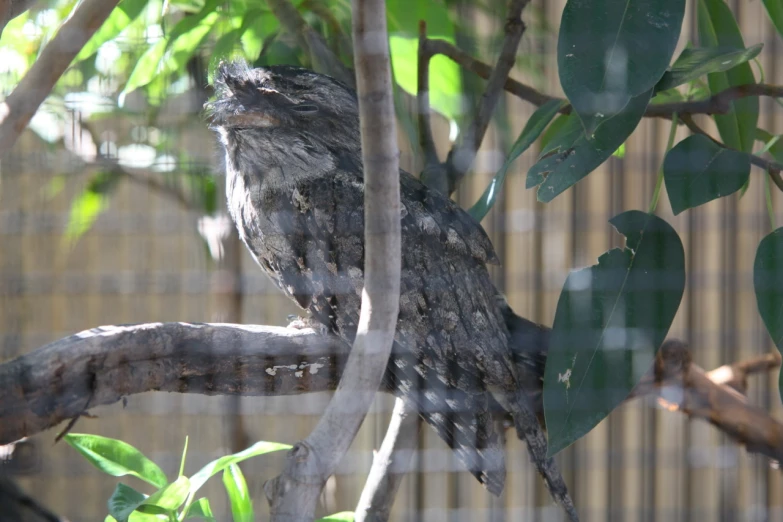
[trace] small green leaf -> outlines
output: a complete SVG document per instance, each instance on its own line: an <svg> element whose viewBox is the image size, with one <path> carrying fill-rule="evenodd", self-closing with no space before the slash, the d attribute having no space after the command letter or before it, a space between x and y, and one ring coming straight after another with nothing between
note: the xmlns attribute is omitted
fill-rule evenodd
<svg viewBox="0 0 783 522"><path fill-rule="evenodd" d="M588 139L578 125L579 121L575 115L571 115L568 122L561 128L556 137L550 141L542 155L551 154L540 159L528 172L525 187L530 188L540 185L537 195L539 201L548 202L575 184L599 166L617 150L633 132L644 114L652 94L651 89L641 95L633 98L623 111L606 120L596 131L592 139Z"/></svg>
<svg viewBox="0 0 783 522"><path fill-rule="evenodd" d="M355 519L355 512L345 511L343 512L339 512L317 520L316 522L353 522Z"/></svg>
<svg viewBox="0 0 783 522"><path fill-rule="evenodd" d="M581 120L587 134L592 135L600 125L622 111L632 100L654 87L668 67L679 38L685 10L685 0L568 0L562 14L557 50L558 70L562 88Z"/></svg>
<svg viewBox="0 0 783 522"><path fill-rule="evenodd" d="M767 151L777 162L783 163L783 139L779 139L773 142L774 138L777 137L767 131L760 128L756 130L756 140L765 143L765 148L767 148L767 144L770 144ZM776 135L779 137L782 135Z"/></svg>
<svg viewBox="0 0 783 522"><path fill-rule="evenodd" d="M570 121L570 114L559 114L541 135L540 143L542 150L546 149L552 138L559 134L564 126Z"/></svg>
<svg viewBox="0 0 783 522"><path fill-rule="evenodd" d="M781 37L783 37L783 0L762 0L770 19Z"/></svg>
<svg viewBox="0 0 783 522"><path fill-rule="evenodd" d="M258 9L250 9L244 17L243 23L240 29L241 34L240 38L245 57L250 63L254 63L258 59L263 47L265 39L279 30L279 24L278 20L271 12Z"/></svg>
<svg viewBox="0 0 783 522"><path fill-rule="evenodd" d="M506 160L478 201L469 211L472 217L478 222L482 220L493 206L504 183L507 172L513 162L534 143L562 107L566 105L566 101L551 100L538 108L529 119L513 146Z"/></svg>
<svg viewBox="0 0 783 522"><path fill-rule="evenodd" d="M233 520L235 522L254 522L254 513L251 499L245 479L238 465L232 463L223 471L223 483L229 498Z"/></svg>
<svg viewBox="0 0 783 522"><path fill-rule="evenodd" d="M93 55L104 43L115 38L129 25L139 16L148 2L148 0L123 0L112 12L101 26L84 46L74 60L72 65L77 63Z"/></svg>
<svg viewBox="0 0 783 522"><path fill-rule="evenodd" d="M111 516L118 522L127 522L132 512L146 499L145 495L122 483L118 483L108 502L108 509Z"/></svg>
<svg viewBox="0 0 783 522"><path fill-rule="evenodd" d="M738 191L749 178L750 170L750 158L748 154L722 147L704 135L692 135L679 143L668 152L663 165L666 188L674 214L677 215L683 211Z"/></svg>
<svg viewBox="0 0 783 522"><path fill-rule="evenodd" d="M779 228L762 239L758 247L754 263L754 285L759 312L770 335L778 350L783 354L783 228ZM779 393L783 401L783 370L779 374Z"/></svg>
<svg viewBox="0 0 783 522"><path fill-rule="evenodd" d="M120 178L120 174L113 171L104 171L97 174L90 180L84 190L72 201L67 225L64 237L65 241L72 244L82 236L94 223L100 214L107 206L110 193L115 187Z"/></svg>
<svg viewBox="0 0 783 522"><path fill-rule="evenodd" d="M166 476L160 468L134 447L120 440L103 437L96 435L70 433L64 437L65 441L84 456L91 463L100 470L112 476L118 476L132 475L159 488L167 484Z"/></svg>
<svg viewBox="0 0 783 522"><path fill-rule="evenodd" d="M618 147L618 149L611 155L613 156L622 159L625 157L626 151L626 147L625 142Z"/></svg>
<svg viewBox="0 0 783 522"><path fill-rule="evenodd" d="M722 47L745 48L741 31L728 5L722 0L698 0L697 18L699 37L702 46ZM728 147L750 153L752 149L759 112L759 97L746 97L730 101L730 111L725 114L715 114L714 118L722 140ZM742 63L724 72L716 72L708 75L708 82L711 94L715 94L730 87L755 83L755 78L749 63Z"/></svg>
<svg viewBox="0 0 783 522"><path fill-rule="evenodd" d="M668 90L696 79L706 74L725 71L754 59L761 51L763 44L758 44L746 49L729 47L685 48L672 66L663 76L656 86L656 93Z"/></svg>
<svg viewBox="0 0 783 522"><path fill-rule="evenodd" d="M609 221L626 239L626 248L609 250L598 259L598 264L585 269L571 271L565 283L557 305L545 370L543 400L549 443L549 454L554 455L587 433L621 403L648 370L671 325L680 303L685 285L685 262L683 246L675 230L665 221L654 215L635 210L622 213Z"/></svg>
<svg viewBox="0 0 783 522"><path fill-rule="evenodd" d="M189 479L184 476L180 476L172 483L167 485L146 499L142 504L145 506L156 506L168 512L172 512L178 509L184 503L191 491L191 484Z"/></svg>
<svg viewBox="0 0 783 522"><path fill-rule="evenodd" d="M190 506L187 512L186 519L193 518L200 518L208 521L209 522L216 522L216 521L207 498L200 498Z"/></svg>
<svg viewBox="0 0 783 522"><path fill-rule="evenodd" d="M291 449L292 446L285 444L273 442L260 441L243 451L233 454L224 456L209 463L191 477L191 493L194 494L212 476L234 463L238 463L252 457L261 455L272 452Z"/></svg>

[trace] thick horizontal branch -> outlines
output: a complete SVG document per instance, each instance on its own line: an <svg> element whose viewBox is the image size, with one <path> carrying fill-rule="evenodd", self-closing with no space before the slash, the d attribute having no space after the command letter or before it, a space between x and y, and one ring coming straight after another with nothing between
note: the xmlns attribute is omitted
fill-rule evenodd
<svg viewBox="0 0 783 522"><path fill-rule="evenodd" d="M645 113L645 117L655 117L671 119L674 113L681 115L714 114L722 114L728 112L732 101L746 97L757 96L783 97L783 86L764 84L747 84L728 88L704 100L649 105ZM441 54L484 79L489 79L492 71L491 66L476 59L447 41L439 39L428 39L425 45L430 55ZM537 106L559 98L542 93L536 89L511 78L507 78L504 85L506 91ZM567 105L559 112L566 114L571 113L571 106Z"/></svg>
<svg viewBox="0 0 783 522"><path fill-rule="evenodd" d="M131 326L102 326L70 336L0 365L0 387L3 391L3 399L0 403L0 444L9 443L52 427L63 421L84 414L88 408L118 402L122 397L149 391L162 391L216 395L281 395L336 389L350 348L337 338L308 329L222 324L151 323Z"/></svg>
<svg viewBox="0 0 783 522"><path fill-rule="evenodd" d="M0 388L4 391L0 405L0 446L33 435L84 413L91 407L116 403L126 396L151 391L161 391L215 395L273 396L335 390L351 348L336 337L317 330L262 326L246 326L227 324L151 323L131 326L104 326L69 336L0 365ZM749 374L775 370L780 367L780 355L773 353L706 372L692 363L687 347L680 341L669 339L660 350L655 369L639 383L629 399L652 396L668 409L707 421L754 452L779 460L783 459L783 424L763 410L749 404L742 392ZM526 347L511 345L512 350L524 352Z"/></svg>

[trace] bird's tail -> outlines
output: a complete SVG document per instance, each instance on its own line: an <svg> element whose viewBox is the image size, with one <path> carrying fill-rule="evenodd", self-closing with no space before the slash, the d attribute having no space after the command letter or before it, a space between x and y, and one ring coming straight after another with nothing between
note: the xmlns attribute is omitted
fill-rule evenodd
<svg viewBox="0 0 783 522"><path fill-rule="evenodd" d="M434 371L420 365L415 373L411 371L415 362L399 356L394 357L386 375L386 384L391 389L401 393L409 403L416 407L420 415L452 449L463 466L469 471L493 494L498 496L504 488L506 472L503 444L495 428L495 420L490 409L490 396L483 390L476 389L476 393L469 393L444 383Z"/></svg>

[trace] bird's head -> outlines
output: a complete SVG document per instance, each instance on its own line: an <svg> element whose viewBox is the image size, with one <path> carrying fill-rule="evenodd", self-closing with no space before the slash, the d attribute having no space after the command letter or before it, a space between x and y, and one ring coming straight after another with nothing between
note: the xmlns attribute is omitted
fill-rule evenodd
<svg viewBox="0 0 783 522"><path fill-rule="evenodd" d="M285 140L294 138L329 147L351 148L360 146L358 115L358 106L355 92L340 82L330 77L304 68L282 65L251 69L245 62L221 62L216 69L214 83L216 98L205 106L213 128L226 138L230 139L232 134L241 135L246 139Z"/></svg>

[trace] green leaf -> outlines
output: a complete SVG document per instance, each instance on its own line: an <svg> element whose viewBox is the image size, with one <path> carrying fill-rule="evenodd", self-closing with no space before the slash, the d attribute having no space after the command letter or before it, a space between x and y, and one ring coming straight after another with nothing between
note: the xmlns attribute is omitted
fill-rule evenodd
<svg viewBox="0 0 783 522"><path fill-rule="evenodd" d="M316 522L353 522L355 519L355 512L345 511L343 512L339 512L317 520Z"/></svg>
<svg viewBox="0 0 783 522"><path fill-rule="evenodd" d="M540 184L537 195L539 201L548 202L586 176L613 154L626 140L634 130L643 116L652 94L651 89L641 95L633 98L622 112L607 120L597 129L592 139L588 139L580 127L578 118L574 115L570 116L568 121L550 141L538 162L527 172L526 187L531 188Z"/></svg>
<svg viewBox="0 0 783 522"><path fill-rule="evenodd" d="M618 149L611 155L613 156L622 159L625 157L626 151L626 147L625 142L618 147Z"/></svg>
<svg viewBox="0 0 783 522"><path fill-rule="evenodd" d="M756 131L756 140L760 141L766 144L773 143L768 148L767 152L778 162L783 163L783 138L773 142L775 136L765 130L759 128Z"/></svg>
<svg viewBox="0 0 783 522"><path fill-rule="evenodd" d="M111 171L104 171L97 174L90 180L84 190L72 201L69 213L69 218L64 237L65 241L72 244L86 232L92 226L99 215L107 206L110 194L119 180L121 174Z"/></svg>
<svg viewBox="0 0 783 522"><path fill-rule="evenodd" d="M609 221L626 238L626 248L609 250L598 259L598 264L585 269L571 271L564 285L557 306L545 370L543 400L549 443L549 454L554 455L587 433L621 403L648 370L671 325L682 298L685 282L685 263L683 246L675 230L657 216L634 210L617 215Z"/></svg>
<svg viewBox="0 0 783 522"><path fill-rule="evenodd" d="M762 239L758 247L754 263L754 285L759 312L769 333L778 350L783 354L783 228L779 228ZM783 401L783 370L779 374L779 393Z"/></svg>
<svg viewBox="0 0 783 522"><path fill-rule="evenodd" d="M245 56L250 63L254 63L258 58L263 48L264 41L267 37L276 33L279 29L279 23L276 17L270 11L262 11L258 9L252 9L247 12L240 30L242 34L240 38Z"/></svg>
<svg viewBox="0 0 783 522"><path fill-rule="evenodd" d="M88 58L94 54L104 43L115 38L129 25L139 16L148 2L148 0L123 0L112 12L98 30L93 35L81 50L74 60L72 65Z"/></svg>
<svg viewBox="0 0 783 522"><path fill-rule="evenodd" d="M167 484L166 476L160 468L134 447L120 440L103 437L96 435L69 433L64 437L65 441L84 456L91 463L100 470L110 475L118 477L128 475L134 476L159 488Z"/></svg>
<svg viewBox="0 0 783 522"><path fill-rule="evenodd" d="M783 0L762 0L768 14L773 24L782 38L783 36Z"/></svg>
<svg viewBox="0 0 783 522"><path fill-rule="evenodd" d="M248 448L240 452L233 454L224 456L209 463L191 477L191 493L194 494L211 477L232 464L240 462L252 457L261 455L272 452L290 449L292 446L285 444L273 442L260 441Z"/></svg>
<svg viewBox="0 0 783 522"><path fill-rule="evenodd" d="M668 67L680 34L685 8L685 0L568 0L562 14L557 51L558 69L562 88L581 120L588 135L592 135L600 125L623 110L632 100L653 88Z"/></svg>
<svg viewBox="0 0 783 522"><path fill-rule="evenodd" d="M542 150L545 150L552 139L560 133L562 128L571 120L570 115L565 114L561 114L554 119L554 120L541 135L541 141L540 143Z"/></svg>
<svg viewBox="0 0 783 522"><path fill-rule="evenodd" d="M698 31L702 46L745 48L741 32L728 6L723 0L698 0ZM713 115L722 140L728 147L750 153L752 150L759 110L759 97L747 97L729 102L730 110L727 114ZM727 71L708 74L708 82L711 94L715 94L733 86L755 83L755 78L749 63L742 63Z"/></svg>
<svg viewBox="0 0 783 522"><path fill-rule="evenodd" d="M749 178L750 170L750 158L748 154L722 147L704 135L693 135L678 143L666 156L663 167L666 188L675 216L683 211L738 191Z"/></svg>
<svg viewBox="0 0 783 522"><path fill-rule="evenodd" d="M747 62L755 58L761 51L763 44L758 44L746 49L729 47L685 48L670 69L666 71L654 89L658 92L668 90L696 79L706 74L725 71L729 70L736 66Z"/></svg>
<svg viewBox="0 0 783 522"><path fill-rule="evenodd" d="M146 499L145 495L122 483L118 483L108 502L108 509L111 516L119 522L127 522L130 516L142 502Z"/></svg>
<svg viewBox="0 0 783 522"><path fill-rule="evenodd" d="M207 498L200 498L190 506L185 517L186 519L193 518L200 518L208 521L209 522L216 522L216 521Z"/></svg>
<svg viewBox="0 0 783 522"><path fill-rule="evenodd" d="M506 160L478 201L469 211L470 215L478 222L482 220L493 206L504 183L507 172L513 162L534 143L556 115L560 109L566 105L565 101L551 100L538 108L529 119L513 146Z"/></svg>
<svg viewBox="0 0 783 522"><path fill-rule="evenodd" d="M132 71L119 99L119 105L123 107L125 96L134 90L147 85L158 77L180 70L209 33L220 15L216 10L218 0L207 0L205 6L199 13L185 17L176 24L167 35L149 48L141 57Z"/></svg>
<svg viewBox="0 0 783 522"><path fill-rule="evenodd" d="M238 465L232 464L223 471L223 482L229 498L233 520L235 522L254 522L254 513L251 499L245 479Z"/></svg>
<svg viewBox="0 0 783 522"><path fill-rule="evenodd" d="M417 94L418 26L420 20L427 22L427 34L429 38L439 38L454 43L456 31L448 9L442 1L414 2L407 0L387 0L386 5L388 24L391 63L395 80L407 92L412 95ZM439 55L431 58L429 72L429 96L431 108L451 120L456 120L462 113L462 90L460 69L457 64L444 56Z"/></svg>
<svg viewBox="0 0 783 522"><path fill-rule="evenodd" d="M184 476L180 476L172 483L167 485L146 499L142 504L144 506L155 506L168 512L172 512L178 509L186 500L191 490L191 480Z"/></svg>

